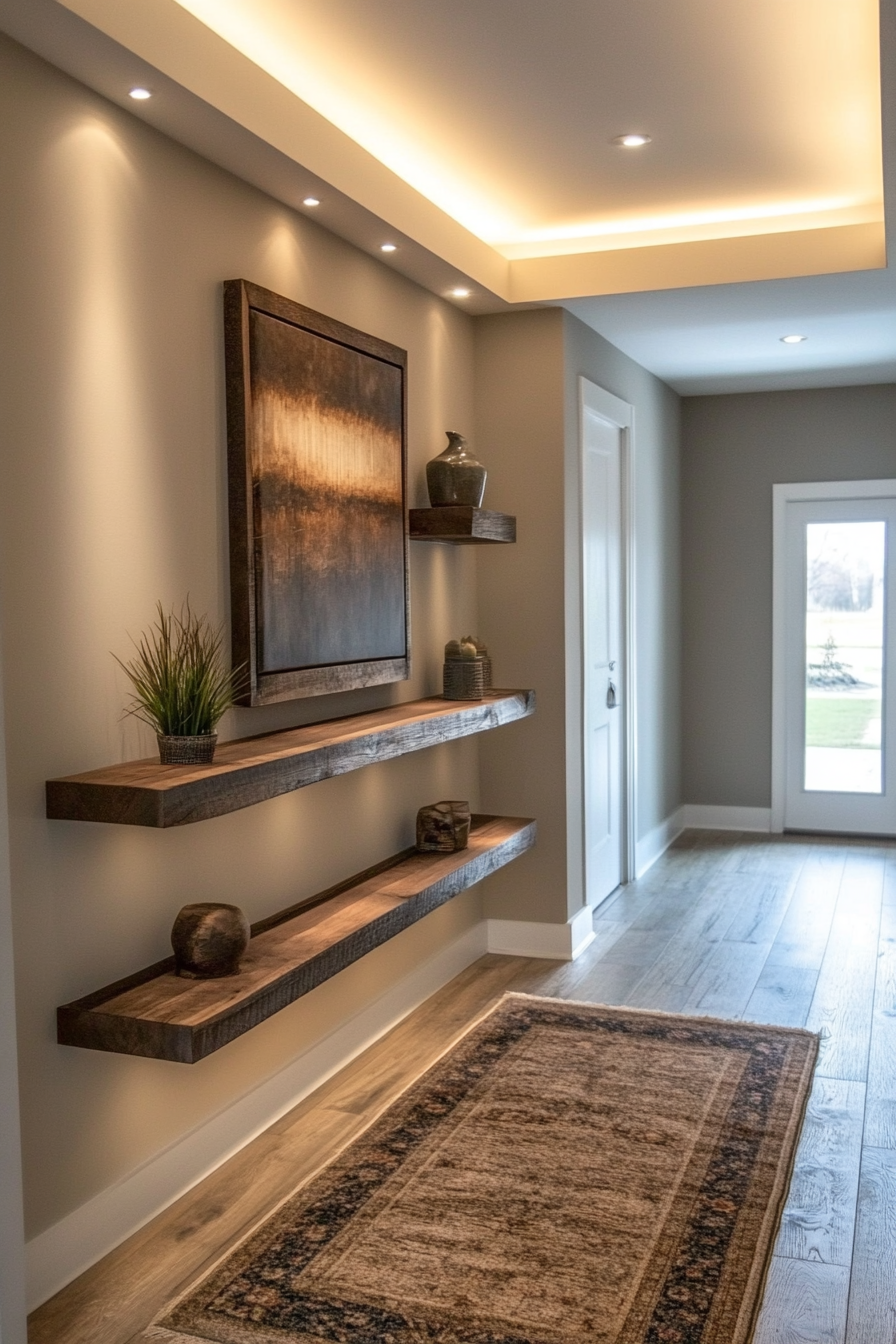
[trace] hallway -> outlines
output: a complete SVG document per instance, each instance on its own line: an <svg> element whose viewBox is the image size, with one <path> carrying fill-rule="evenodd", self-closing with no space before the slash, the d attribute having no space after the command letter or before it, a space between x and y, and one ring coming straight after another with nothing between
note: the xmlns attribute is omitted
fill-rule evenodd
<svg viewBox="0 0 896 1344"><path fill-rule="evenodd" d="M882 1344L896 1337L896 884L896 844L855 842L823 837L749 835L688 831L640 881L620 890L595 916L596 939L574 964L491 956L480 960L219 1170L35 1313L31 1321L30 1344L126 1344L164 1304L246 1232L280 1199L347 1143L506 989L651 1009L806 1026L824 1036L815 1084L755 1344Z"/></svg>

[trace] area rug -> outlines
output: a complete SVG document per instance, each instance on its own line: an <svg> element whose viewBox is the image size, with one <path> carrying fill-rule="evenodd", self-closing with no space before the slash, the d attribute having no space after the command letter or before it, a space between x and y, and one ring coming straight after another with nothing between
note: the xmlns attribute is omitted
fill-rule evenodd
<svg viewBox="0 0 896 1344"><path fill-rule="evenodd" d="M749 1340L786 1191L817 1050L817 1037L798 1030L626 1010L513 994L506 997L332 1163L297 1192L141 1336L159 1344L522 1344L743 1344Z"/></svg>

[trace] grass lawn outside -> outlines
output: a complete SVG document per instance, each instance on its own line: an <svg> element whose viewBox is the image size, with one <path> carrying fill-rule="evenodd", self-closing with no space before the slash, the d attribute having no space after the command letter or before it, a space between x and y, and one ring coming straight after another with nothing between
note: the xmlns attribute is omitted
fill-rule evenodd
<svg viewBox="0 0 896 1344"><path fill-rule="evenodd" d="M879 698L816 696L810 694L806 701L806 747L864 748L880 750L880 732L881 702ZM868 731L876 719L876 732Z"/></svg>

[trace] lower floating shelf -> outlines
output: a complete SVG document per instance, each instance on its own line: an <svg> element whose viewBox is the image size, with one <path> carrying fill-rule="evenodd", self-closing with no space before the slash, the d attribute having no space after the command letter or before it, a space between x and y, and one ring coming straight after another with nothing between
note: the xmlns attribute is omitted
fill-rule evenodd
<svg viewBox="0 0 896 1344"><path fill-rule="evenodd" d="M252 938L237 976L200 980L177 977L171 957L57 1010L57 1040L62 1044L186 1063L196 1063L270 1017L427 914L531 848L535 841L536 822L526 819L476 815L473 819L468 849L452 853L419 853L412 848L317 896L253 926Z"/></svg>

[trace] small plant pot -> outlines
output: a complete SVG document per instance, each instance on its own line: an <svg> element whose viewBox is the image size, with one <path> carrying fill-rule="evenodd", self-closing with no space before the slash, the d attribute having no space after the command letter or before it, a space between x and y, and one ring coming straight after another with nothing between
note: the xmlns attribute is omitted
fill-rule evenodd
<svg viewBox="0 0 896 1344"><path fill-rule="evenodd" d="M462 700L482 700L484 692L484 658L478 657L470 659L447 659L443 665L443 695L445 699Z"/></svg>
<svg viewBox="0 0 896 1344"><path fill-rule="evenodd" d="M217 741L217 732L199 735L183 736L157 734L157 738L161 764L181 765L208 764L212 762Z"/></svg>

